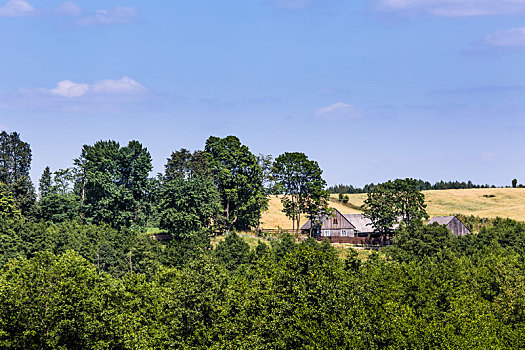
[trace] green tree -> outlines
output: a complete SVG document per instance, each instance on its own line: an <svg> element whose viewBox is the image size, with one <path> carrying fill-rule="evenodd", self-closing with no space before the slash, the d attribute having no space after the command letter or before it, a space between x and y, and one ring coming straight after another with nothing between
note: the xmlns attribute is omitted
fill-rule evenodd
<svg viewBox="0 0 525 350"><path fill-rule="evenodd" d="M274 192L275 180L272 170L273 166L273 158L271 155L267 155L259 154L257 158L258 163L261 169L262 179L263 191L261 191L257 199L258 210L257 225L257 233L261 232L260 231L261 217L262 213L268 209L269 195Z"/></svg>
<svg viewBox="0 0 525 350"><path fill-rule="evenodd" d="M212 175L221 197L225 230L229 231L233 228L240 229L247 229L256 225L259 216L261 196L264 196L262 178L262 172L256 158L249 150L247 146L241 144L240 140L234 136L228 136L222 139L217 137L211 136L206 142L205 150L209 156Z"/></svg>
<svg viewBox="0 0 525 350"><path fill-rule="evenodd" d="M209 158L206 152L198 150L192 153L188 150L183 148L172 153L165 167L165 180L170 181L178 177L188 178L196 176L203 177L210 177L211 175L209 164Z"/></svg>
<svg viewBox="0 0 525 350"><path fill-rule="evenodd" d="M3 270L0 277L0 347L7 349L85 349L106 348L118 346L118 342L111 330L112 315L111 314L112 294L117 292L114 288L118 284L106 275L99 275L93 266L76 253L70 251L59 257L47 252L40 253L34 258L29 260L21 259L10 262Z"/></svg>
<svg viewBox="0 0 525 350"><path fill-rule="evenodd" d="M15 201L11 194L8 190L6 185L0 182L0 220L12 219L17 220L21 219L21 214L20 210L16 206Z"/></svg>
<svg viewBox="0 0 525 350"><path fill-rule="evenodd" d="M57 171L52 175L49 167L46 167L43 173L39 183L40 200L39 201L39 212L40 216L43 220L57 223L73 219L79 215L79 204L77 196L73 191L73 185L74 177L71 169L61 169Z"/></svg>
<svg viewBox="0 0 525 350"><path fill-rule="evenodd" d="M226 238L226 239L220 242L215 250L215 254L219 260L223 263L226 268L231 271L237 269L241 265L249 262L250 254L250 248L248 244L240 237L234 232L231 232Z"/></svg>
<svg viewBox="0 0 525 350"><path fill-rule="evenodd" d="M47 196L48 194L52 192L52 179L51 172L49 166L47 166L44 170L40 179L39 184L39 188L40 198Z"/></svg>
<svg viewBox="0 0 525 350"><path fill-rule="evenodd" d="M34 188L29 175L32 157L31 149L29 144L21 140L19 134L15 132L9 134L3 130L0 134L0 182L6 184L8 189L12 194L18 209L20 209L23 215L28 215L30 216L34 214L36 196Z"/></svg>
<svg viewBox="0 0 525 350"><path fill-rule="evenodd" d="M51 193L40 199L39 204L39 208L40 216L43 220L58 223L75 219L79 213L79 205L78 200L75 194L71 193L61 194L63 193Z"/></svg>
<svg viewBox="0 0 525 350"><path fill-rule="evenodd" d="M364 203L365 210L365 214L372 222L385 241L389 234L393 234L393 227L400 219L407 225L411 225L412 221L416 223L424 218L428 218L425 208L424 199L424 195L417 189L417 181L409 178L403 180L399 179L379 184L369 193L367 198Z"/></svg>
<svg viewBox="0 0 525 350"><path fill-rule="evenodd" d="M388 252L390 256L399 261L423 260L426 257L434 256L440 252L447 250L451 252L456 250L457 244L457 240L445 226L440 226L436 224L430 225L417 224L419 225L402 226L394 238L394 245L390 247Z"/></svg>
<svg viewBox="0 0 525 350"><path fill-rule="evenodd" d="M193 236L198 232L209 228L212 223L216 222L221 209L220 202L220 196L212 180L208 178L198 177L193 177L186 179L178 177L171 181L167 181L162 185L159 208L160 220L160 227L167 230L175 238L189 238Z"/></svg>
<svg viewBox="0 0 525 350"><path fill-rule="evenodd" d="M130 141L127 146L122 147L115 141L100 141L91 146L85 144L79 158L75 160L77 177L76 189L81 200L82 210L87 220L96 223L105 222L115 227L137 225L144 225L149 211L149 204L146 199L150 190L148 175L152 168L150 152L137 141Z"/></svg>
<svg viewBox="0 0 525 350"><path fill-rule="evenodd" d="M512 182L512 187L515 188L517 187L518 181L517 179L513 179Z"/></svg>
<svg viewBox="0 0 525 350"><path fill-rule="evenodd" d="M273 168L273 173L278 186L284 195L282 201L285 213L292 221L294 231L298 231L300 227L301 215L306 213L310 219L314 220L321 217L326 214L328 194L324 189L326 183L322 177L322 171L316 161L309 160L305 154L296 152L292 153L287 152L281 155L275 160Z"/></svg>

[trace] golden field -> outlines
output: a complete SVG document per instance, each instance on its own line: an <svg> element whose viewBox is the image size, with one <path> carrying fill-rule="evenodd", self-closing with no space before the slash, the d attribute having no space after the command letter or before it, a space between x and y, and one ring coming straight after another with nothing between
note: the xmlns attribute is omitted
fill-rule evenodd
<svg viewBox="0 0 525 350"><path fill-rule="evenodd" d="M497 217L509 218L521 221L525 221L525 188L497 188L494 189L437 190L429 191L423 191L427 206L427 211L430 216L439 216L455 214L473 215L475 216L492 218ZM292 229L292 222L282 213L282 206L279 195L270 197L269 209L262 216L262 223L261 227L269 229L277 228ZM337 195L332 195L330 205L338 210L342 213L357 213L362 212L358 209L366 198L366 194L349 194L350 199L348 205L337 202ZM301 225L307 220L303 219Z"/></svg>

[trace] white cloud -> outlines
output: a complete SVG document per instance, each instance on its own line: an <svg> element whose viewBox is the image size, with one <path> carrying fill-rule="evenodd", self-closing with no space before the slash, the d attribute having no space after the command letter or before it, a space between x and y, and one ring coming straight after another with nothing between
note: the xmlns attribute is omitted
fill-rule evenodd
<svg viewBox="0 0 525 350"><path fill-rule="evenodd" d="M0 17L15 17L28 16L34 14L36 11L32 5L26 1L22 0L9 0L6 5L0 8Z"/></svg>
<svg viewBox="0 0 525 350"><path fill-rule="evenodd" d="M57 96L72 98L78 98L89 94L98 96L105 95L125 95L146 93L147 89L137 81L125 76L117 80L112 80L110 79L97 81L91 84L77 83L69 80L65 80L58 82L56 88L52 89L43 89L44 92ZM31 90L20 89L23 92L30 92Z"/></svg>
<svg viewBox="0 0 525 350"><path fill-rule="evenodd" d="M514 28L509 30L497 32L487 35L485 39L485 43L492 46L503 47L525 47L525 27L521 27L519 28Z"/></svg>
<svg viewBox="0 0 525 350"><path fill-rule="evenodd" d="M118 80L104 80L98 81L92 84L92 89L94 93L99 94L131 94L144 92L146 90L145 87L138 82L128 77L125 76Z"/></svg>
<svg viewBox="0 0 525 350"><path fill-rule="evenodd" d="M77 21L77 24L89 26L92 25L104 25L125 23L129 23L133 21L138 14L135 8L131 7L118 7L111 10L98 9L94 15L93 15L82 18Z"/></svg>
<svg viewBox="0 0 525 350"><path fill-rule="evenodd" d="M59 6L57 10L58 15L63 16L67 16L76 17L81 16L83 12L80 6L79 6L75 3L72 1L66 1Z"/></svg>
<svg viewBox="0 0 525 350"><path fill-rule="evenodd" d="M358 118L362 117L362 113L358 110L352 105L343 102L339 102L332 105L324 107L318 109L315 114L318 116L330 119L341 119L354 118Z"/></svg>
<svg viewBox="0 0 525 350"><path fill-rule="evenodd" d="M57 83L57 87L54 89L50 89L49 92L54 95L66 97L71 98L84 96L88 92L90 88L88 84L79 84L68 80L64 80Z"/></svg>
<svg viewBox="0 0 525 350"><path fill-rule="evenodd" d="M464 17L479 16L502 15L516 15L525 13L525 0L379 0L378 4L381 11L407 13L427 13L434 16L443 17Z"/></svg>

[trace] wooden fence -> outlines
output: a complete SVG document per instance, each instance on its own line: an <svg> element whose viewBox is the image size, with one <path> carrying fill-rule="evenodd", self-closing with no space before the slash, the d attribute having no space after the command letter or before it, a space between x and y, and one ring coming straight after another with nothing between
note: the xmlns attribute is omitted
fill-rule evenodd
<svg viewBox="0 0 525 350"><path fill-rule="evenodd" d="M359 245L373 246L386 245L390 245L391 241L387 239L384 243L381 238L363 237L357 237L337 236L332 237L327 237L331 243L341 243ZM320 239L324 239L321 236Z"/></svg>

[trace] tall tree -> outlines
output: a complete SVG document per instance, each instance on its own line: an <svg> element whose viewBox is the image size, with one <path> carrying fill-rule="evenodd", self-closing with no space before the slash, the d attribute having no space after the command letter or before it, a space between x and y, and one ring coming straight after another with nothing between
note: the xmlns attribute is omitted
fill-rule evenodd
<svg viewBox="0 0 525 350"><path fill-rule="evenodd" d="M42 198L46 196L52 192L52 179L51 172L49 166L47 166L44 170L40 179L39 184L39 188L40 198Z"/></svg>
<svg viewBox="0 0 525 350"><path fill-rule="evenodd" d="M512 182L512 187L515 188L517 187L518 181L517 179L513 179Z"/></svg>
<svg viewBox="0 0 525 350"><path fill-rule="evenodd" d="M29 173L31 165L32 155L30 145L20 139L20 135L15 132L9 134L3 130L0 134L0 181L7 185L8 190L12 193L14 199L17 207L25 215L32 215L34 211L34 206L36 197L34 188Z"/></svg>
<svg viewBox="0 0 525 350"><path fill-rule="evenodd" d="M257 161L261 169L261 172L263 189L257 199L258 208L257 229L257 233L261 232L260 231L261 218L262 212L268 210L269 195L274 192L275 183L275 179L272 172L273 164L273 157L270 155L266 155L260 154L257 157Z"/></svg>
<svg viewBox="0 0 525 350"><path fill-rule="evenodd" d="M417 180L408 178L406 179L398 179L380 184L376 185L373 191L369 192L364 204L365 208L365 215L370 218L374 225L381 234L385 241L387 235L392 234L394 225L400 220L409 225L413 222L417 222L429 217L425 210L424 195L418 189L418 184Z"/></svg>
<svg viewBox="0 0 525 350"><path fill-rule="evenodd" d="M282 201L285 213L292 221L294 231L298 232L300 225L301 215L306 214L312 219L325 215L324 211L327 206L328 193L324 190L326 183L322 177L322 171L317 162L309 159L304 153L294 152L291 153L287 152L278 157L274 162L273 173L278 186L283 194Z"/></svg>
<svg viewBox="0 0 525 350"><path fill-rule="evenodd" d="M234 136L230 136L221 138L211 136L206 142L205 150L209 156L210 168L215 183L221 196L221 200L224 214L224 225L227 232L233 228L240 229L245 229L255 226L258 218L260 198L263 192L262 176L262 172L256 158L249 150L247 146L241 144L240 140Z"/></svg>
<svg viewBox="0 0 525 350"><path fill-rule="evenodd" d="M40 198L38 204L40 218L46 221L58 223L73 219L79 215L79 202L78 197L73 190L75 177L72 169L59 169L52 174L48 166L46 167L39 182L39 186Z"/></svg>
<svg viewBox="0 0 525 350"><path fill-rule="evenodd" d="M175 178L180 177L187 178L196 176L205 177L210 177L211 175L209 167L209 160L206 152L198 150L192 153L188 150L183 148L172 153L165 167L165 178L167 182Z"/></svg>
<svg viewBox="0 0 525 350"><path fill-rule="evenodd" d="M161 192L159 208L160 218L160 227L167 230L176 239L192 237L199 232L210 227L210 225L216 221L221 208L220 203L220 196L212 180L204 177L193 177L186 180L180 177L164 183L161 188Z"/></svg>
<svg viewBox="0 0 525 350"><path fill-rule="evenodd" d="M76 188L82 204L82 210L87 220L96 223L104 222L117 227L124 226L128 227L134 224L143 225L148 211L146 199L148 195L150 181L148 175L152 168L150 152L137 141L130 141L127 146L122 147L115 141L100 141L91 146L85 144L79 158L75 160L77 177Z"/></svg>

